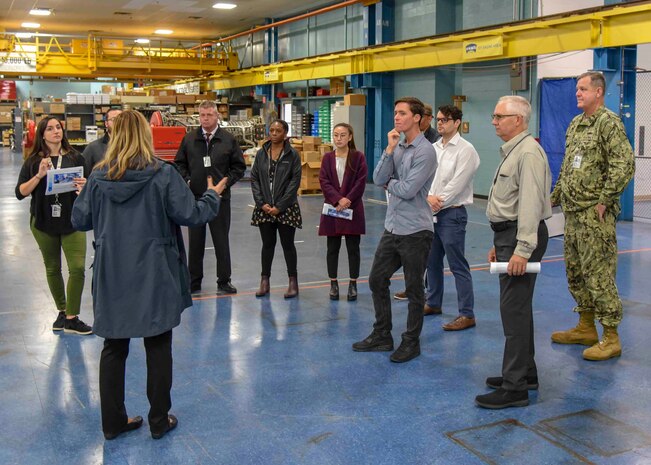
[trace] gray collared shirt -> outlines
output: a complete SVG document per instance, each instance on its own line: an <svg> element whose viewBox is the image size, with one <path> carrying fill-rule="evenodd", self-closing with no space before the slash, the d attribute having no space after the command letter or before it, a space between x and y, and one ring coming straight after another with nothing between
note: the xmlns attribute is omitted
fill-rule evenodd
<svg viewBox="0 0 651 465"><path fill-rule="evenodd" d="M500 149L502 161L496 172L489 194L486 214L490 222L517 221L517 244L514 253L528 259L537 245L537 233L540 221L550 217L551 213L550 193L551 187L551 174L546 154L543 149L530 134L528 131L524 131L502 145Z"/></svg>
<svg viewBox="0 0 651 465"><path fill-rule="evenodd" d="M384 152L373 174L374 183L379 186L386 187L388 194L388 205L385 222L385 230L397 235L410 235L424 230L433 231L432 213L431 208L427 200L427 195L436 171L437 165L436 153L432 145L421 133L409 144L401 142L396 146L392 155L388 155Z"/></svg>

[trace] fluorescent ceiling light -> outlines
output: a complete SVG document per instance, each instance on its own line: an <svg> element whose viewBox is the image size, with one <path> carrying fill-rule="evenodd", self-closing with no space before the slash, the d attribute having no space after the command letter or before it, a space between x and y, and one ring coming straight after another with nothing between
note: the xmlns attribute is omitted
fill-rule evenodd
<svg viewBox="0 0 651 465"><path fill-rule="evenodd" d="M43 8L35 8L30 10L29 14L31 15L40 16L48 16L52 14L52 10L51 9Z"/></svg>
<svg viewBox="0 0 651 465"><path fill-rule="evenodd" d="M20 38L26 38L26 39L34 37L32 33L22 32L20 32L15 34L15 37Z"/></svg>
<svg viewBox="0 0 651 465"><path fill-rule="evenodd" d="M142 44L149 44L150 42L150 40L145 38L139 38L135 40L135 43Z"/></svg>
<svg viewBox="0 0 651 465"><path fill-rule="evenodd" d="M223 9L228 10L236 8L237 6L236 4L228 3L217 3L213 5L213 8L218 9Z"/></svg>
<svg viewBox="0 0 651 465"><path fill-rule="evenodd" d="M27 28L31 28L35 29L40 28L41 25L39 23L29 22L23 22L21 25L22 27Z"/></svg>
<svg viewBox="0 0 651 465"><path fill-rule="evenodd" d="M153 32L156 34L165 35L169 35L173 33L173 30L165 29L158 29Z"/></svg>

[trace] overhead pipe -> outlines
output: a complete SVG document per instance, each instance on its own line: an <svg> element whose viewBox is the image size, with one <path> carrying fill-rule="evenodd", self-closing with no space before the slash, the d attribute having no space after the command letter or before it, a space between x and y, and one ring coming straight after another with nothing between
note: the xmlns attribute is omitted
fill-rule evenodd
<svg viewBox="0 0 651 465"><path fill-rule="evenodd" d="M215 42L203 43L192 48L194 49L209 46L213 46L219 43L228 42L234 39L261 31L291 23L339 9L359 3L369 4L368 0L347 0L342 2L310 12L293 17L257 27L220 39L219 42Z"/></svg>

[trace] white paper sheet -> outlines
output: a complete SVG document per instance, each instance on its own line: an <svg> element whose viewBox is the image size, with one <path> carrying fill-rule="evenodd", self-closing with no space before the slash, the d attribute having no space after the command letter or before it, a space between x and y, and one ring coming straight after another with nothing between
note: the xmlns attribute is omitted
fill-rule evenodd
<svg viewBox="0 0 651 465"><path fill-rule="evenodd" d="M490 262L490 274L499 274L507 272L508 262ZM538 274L541 270L541 266L540 262L529 262L526 266L526 273L533 273Z"/></svg>
<svg viewBox="0 0 651 465"><path fill-rule="evenodd" d="M56 169L51 169L47 171L46 184L46 190L45 195L51 195L74 191L77 190L73 182L73 178L79 178L83 177L83 166L76 166L76 167Z"/></svg>

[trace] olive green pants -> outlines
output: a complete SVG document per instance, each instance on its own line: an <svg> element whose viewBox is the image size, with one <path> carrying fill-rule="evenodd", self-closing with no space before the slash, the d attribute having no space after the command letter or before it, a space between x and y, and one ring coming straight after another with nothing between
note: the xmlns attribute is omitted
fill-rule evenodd
<svg viewBox="0 0 651 465"><path fill-rule="evenodd" d="M65 311L67 315L78 315L80 311L81 299L85 277L86 232L75 232L63 235L52 235L39 230L34 227L33 217L30 222L30 228L42 254L49 288L59 311ZM69 276L66 290L62 273L61 256L61 249L64 252L69 272Z"/></svg>

